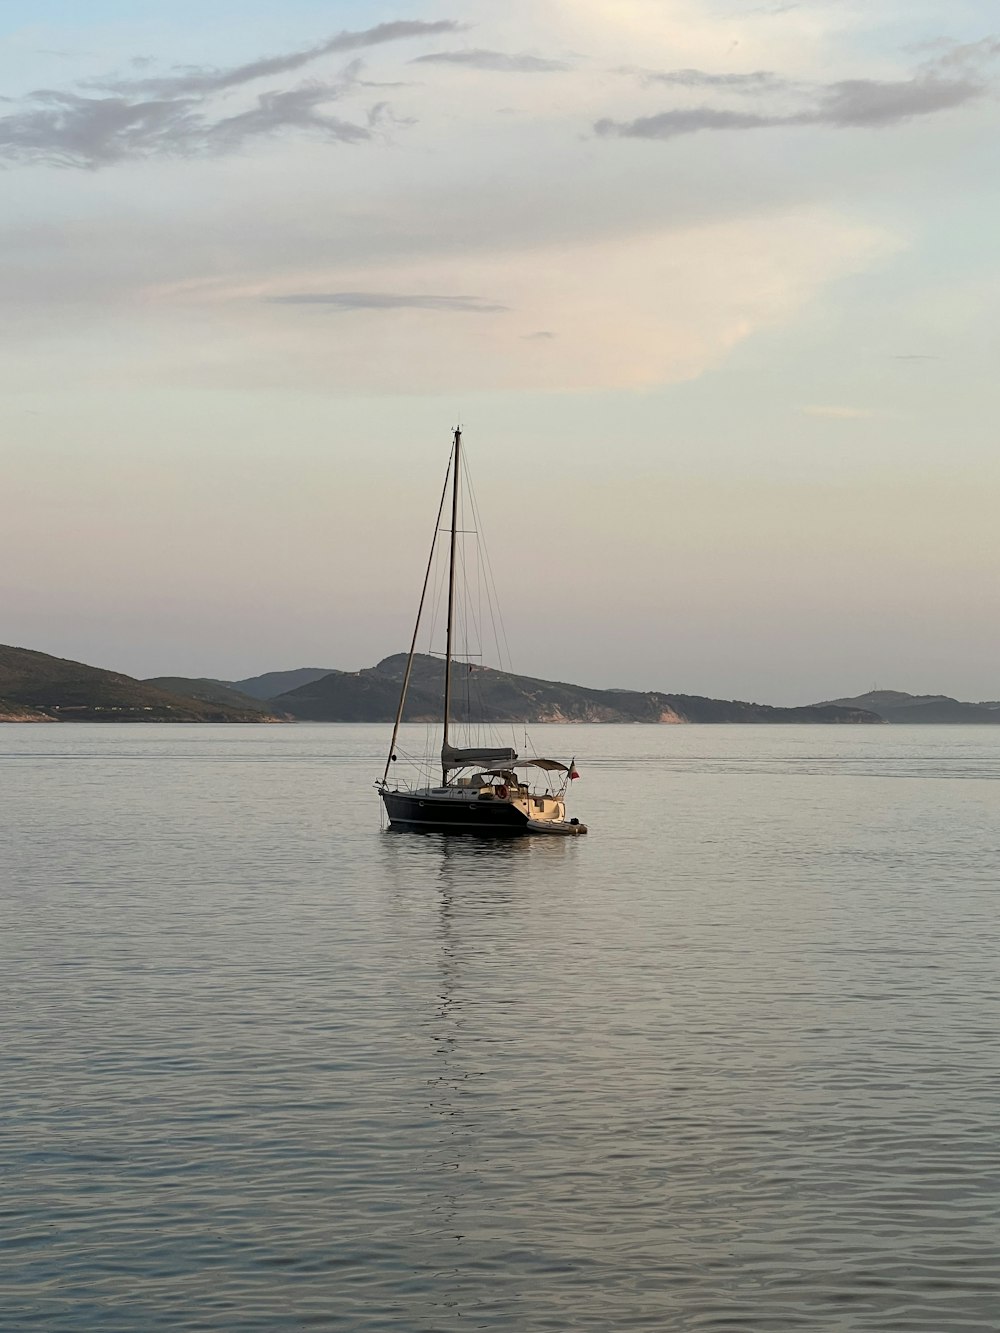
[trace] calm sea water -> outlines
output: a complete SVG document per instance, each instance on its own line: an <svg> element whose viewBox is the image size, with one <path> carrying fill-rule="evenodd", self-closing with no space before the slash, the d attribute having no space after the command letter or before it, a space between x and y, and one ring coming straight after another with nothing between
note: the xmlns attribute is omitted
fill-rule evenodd
<svg viewBox="0 0 1000 1333"><path fill-rule="evenodd" d="M0 727L0 1037L0 1326L5 1330L705 1330L865 1330L940 1333L1000 1329L1000 728L535 727L537 747L580 757L573 810L592 827L589 838L490 842L380 833L376 793L387 728L338 726L202 727L61 725Z"/></svg>

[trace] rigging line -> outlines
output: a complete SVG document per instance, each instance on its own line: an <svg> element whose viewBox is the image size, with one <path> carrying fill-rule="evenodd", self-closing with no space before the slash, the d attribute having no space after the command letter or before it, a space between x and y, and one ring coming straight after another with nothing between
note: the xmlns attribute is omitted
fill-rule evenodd
<svg viewBox="0 0 1000 1333"><path fill-rule="evenodd" d="M463 579L463 625L465 656L468 660L481 655L473 650L473 645L483 649L479 624L476 618L476 609L472 599L472 580L469 574L469 553L463 544L461 555L461 571ZM483 744L483 708L475 709L478 682L468 664L463 673L463 692L469 740L473 745ZM463 507L460 515L464 525L468 520L467 502L466 498L469 481L468 455L463 455ZM479 561L475 560L475 568L479 568Z"/></svg>
<svg viewBox="0 0 1000 1333"><path fill-rule="evenodd" d="M475 568L475 596L474 600L466 564L467 615L471 622L471 630L478 642L481 650L485 651L485 640L482 610L482 595L484 575L483 564L483 544L475 509L475 495L467 453L463 458L464 496L468 491L472 528L477 538ZM486 745L501 743L495 725L487 718L482 675L466 672L466 691L469 719L473 718L473 701L477 706L476 715L477 719L476 736L478 743ZM499 653L499 641L495 646Z"/></svg>
<svg viewBox="0 0 1000 1333"><path fill-rule="evenodd" d="M437 635L438 624L447 580L445 563L438 555L434 573L432 604L425 649L428 654L433 655L432 645Z"/></svg>
<svg viewBox="0 0 1000 1333"><path fill-rule="evenodd" d="M481 693L478 679L474 679L474 673L466 671L466 695L469 720L476 716L476 742L483 745L487 733L483 716ZM483 648L480 620L477 614L471 579L469 578L467 568L467 617L469 624L471 637ZM471 475L467 455L463 460L465 471L465 487L468 492L471 485ZM478 558L478 539L474 571L478 588L480 562ZM474 516L472 516L472 531L475 532ZM474 703L478 706L474 710Z"/></svg>
<svg viewBox="0 0 1000 1333"><path fill-rule="evenodd" d="M489 615L493 643L494 663L496 668L503 670L502 650L489 601L489 592L484 559L485 548L481 548L479 563L480 578L479 585L479 609L481 632L485 640L488 631L486 621ZM502 725L492 718L489 723L490 745L501 746L506 743ZM484 716L488 716L485 704L490 688L490 683L488 678L480 682L480 692L483 697L482 709ZM483 603L485 593L485 609Z"/></svg>
<svg viewBox="0 0 1000 1333"><path fill-rule="evenodd" d="M447 490L456 448L453 444L442 490L437 517L435 521L435 532L432 541L422 586L420 599L406 667L404 674L391 742L382 781L386 784L402 717L413 661L424 603L431 572L437 540L437 530L444 507Z"/></svg>
<svg viewBox="0 0 1000 1333"><path fill-rule="evenodd" d="M459 568L456 581L459 595L456 599L456 608L458 624L458 638L462 648L462 665L467 666L469 646L468 613L468 584L466 544L462 542L459 548ZM464 735L469 738L471 725L467 684L468 671L466 669L459 681L459 695L463 708ZM462 524L461 531L465 532L465 484L463 484L460 499L458 519ZM463 457L462 464L463 483L467 483L467 466Z"/></svg>
<svg viewBox="0 0 1000 1333"><path fill-rule="evenodd" d="M469 659L474 655L473 646L477 646L481 651L482 645L472 594L468 552L463 552L464 608L464 619L466 639L466 654L467 664L464 673L464 689L466 712L470 737L474 744L482 743L483 729L481 710L477 714L473 707L475 689L474 672L469 669L472 665ZM467 488L469 482L469 471L467 456L462 459ZM465 492L463 488L463 524L466 520ZM474 564L474 568L478 566L478 559Z"/></svg>
<svg viewBox="0 0 1000 1333"><path fill-rule="evenodd" d="M488 546L485 540L476 491L470 480L468 484L474 522L477 529L477 543L480 555L480 561L485 567L487 574L486 591L494 637L498 654L502 658L506 655L506 662L500 661L508 672L512 672L512 661L500 604ZM517 749L516 737L512 723L511 730L512 748ZM493 727L493 733L499 741L499 727ZM500 623L500 632L497 631L497 618ZM503 640L503 647L501 647L501 635Z"/></svg>
<svg viewBox="0 0 1000 1333"><path fill-rule="evenodd" d="M476 629L481 649L484 648L483 593L483 562L477 530L477 543L475 613ZM487 744L496 744L495 728L486 719L486 712L484 696L484 683L481 672L470 685L475 694L479 717L483 719L483 733ZM470 509L471 507L472 486L471 478L466 482L470 495ZM473 524L475 525L475 513L473 508Z"/></svg>
<svg viewBox="0 0 1000 1333"><path fill-rule="evenodd" d="M499 665L503 668L503 651L494 613L486 571L489 561L488 549L483 536L475 489L466 464L466 485L469 492L472 518L477 538L477 569L478 573L477 588L480 599L479 634L484 637L484 625L481 607L481 593L485 585L493 633L493 639L497 655L500 660ZM483 730L493 743L500 744L502 739L496 724L486 721L484 715ZM486 714L483 705L483 682L477 682L481 713Z"/></svg>
<svg viewBox="0 0 1000 1333"><path fill-rule="evenodd" d="M428 655L434 655L432 646L438 632L447 581L447 563L442 552L442 543L438 540L432 586L433 590L432 608L426 637L425 650ZM434 750L440 751L440 719L435 721L428 717L424 724L424 757L423 766L429 773L432 765L432 754Z"/></svg>
<svg viewBox="0 0 1000 1333"><path fill-rule="evenodd" d="M498 651L502 649L506 659L501 663L508 672L512 671L512 660L500 603L488 545L485 539L477 495L470 481L469 486L473 520L476 525L478 545L480 549L487 575L487 595L491 618ZM500 628L498 633L497 626L498 619Z"/></svg>

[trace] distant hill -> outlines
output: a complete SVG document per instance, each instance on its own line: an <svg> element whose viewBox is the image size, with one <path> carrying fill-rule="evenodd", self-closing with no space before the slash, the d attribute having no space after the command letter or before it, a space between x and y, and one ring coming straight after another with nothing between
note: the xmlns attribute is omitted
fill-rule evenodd
<svg viewBox="0 0 1000 1333"><path fill-rule="evenodd" d="M398 653L356 673L310 668L268 673L236 683L207 678L159 677L146 681L24 648L0 645L0 722L55 721L262 722L286 719L344 722L390 723L395 715L407 655ZM899 691L879 690L802 707L784 708L748 702L669 693L593 688L513 674L467 662L454 662L452 669L452 714L456 721L659 723L949 723L1000 724L1000 701L966 703L944 695L914 695ZM443 664L439 656L415 656L405 711L405 721L438 721L443 707Z"/></svg>
<svg viewBox="0 0 1000 1333"><path fill-rule="evenodd" d="M1000 709L995 704L962 702L948 696L938 695L919 696L897 691L877 690L856 697L834 700L823 706L857 707L876 713L884 721L897 724L915 723L924 724L1000 724Z"/></svg>
<svg viewBox="0 0 1000 1333"><path fill-rule="evenodd" d="M199 700L206 703L222 705L244 711L249 711L269 716L273 715L267 703L243 693L225 682L209 678L160 677L147 679L143 683L182 697Z"/></svg>
<svg viewBox="0 0 1000 1333"><path fill-rule="evenodd" d="M770 722L877 723L880 718L864 709L834 705L797 708L778 708L749 702L716 700L697 696L596 689L516 675L460 661L452 667L452 713L456 721L601 722L681 723L694 722ZM272 705L302 720L388 722L394 718L406 661L405 653L384 658L377 666L354 673L338 672L307 683L272 700ZM443 709L443 664L436 656L415 656L404 716L404 721L435 721Z"/></svg>
<svg viewBox="0 0 1000 1333"><path fill-rule="evenodd" d="M239 707L181 696L121 674L31 650L10 646L0 646L0 695L8 721L28 720L142 722L258 722L267 719L257 708Z"/></svg>
<svg viewBox="0 0 1000 1333"><path fill-rule="evenodd" d="M332 674L338 674L334 668L310 668L306 667L287 671L276 671L238 681L221 682L244 694L259 700L268 700Z"/></svg>
<svg viewBox="0 0 1000 1333"><path fill-rule="evenodd" d="M398 703L400 687L398 680L380 673L376 668L353 673L336 672L299 687L270 701L272 707L282 710L301 720L341 722L390 722L394 719ZM435 703L419 687L408 691L406 717L408 721L434 720L441 714Z"/></svg>

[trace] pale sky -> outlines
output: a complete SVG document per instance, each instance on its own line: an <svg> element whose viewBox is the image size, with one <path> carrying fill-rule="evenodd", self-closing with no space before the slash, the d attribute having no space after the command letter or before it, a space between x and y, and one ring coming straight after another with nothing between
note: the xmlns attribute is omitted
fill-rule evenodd
<svg viewBox="0 0 1000 1333"><path fill-rule="evenodd" d="M462 420L517 671L582 683L796 703L879 687L1000 698L1000 454L996 448L1000 279L1000 10L988 0L463 0L458 4L235 0L8 0L0 9L0 275L6 316L0 329L0 640L137 674L241 676L306 664L356 669L406 647L452 426Z"/></svg>

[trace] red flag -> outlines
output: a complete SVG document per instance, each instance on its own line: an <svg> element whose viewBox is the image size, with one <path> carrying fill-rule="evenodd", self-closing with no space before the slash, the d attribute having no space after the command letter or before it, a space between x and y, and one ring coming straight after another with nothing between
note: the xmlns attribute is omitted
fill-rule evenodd
<svg viewBox="0 0 1000 1333"><path fill-rule="evenodd" d="M568 775L570 780L578 779L580 775L577 771L574 763L571 763L569 773Z"/></svg>

